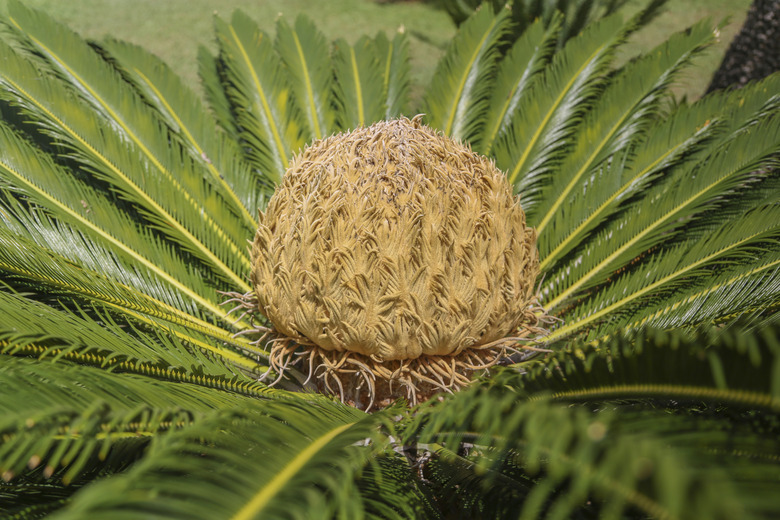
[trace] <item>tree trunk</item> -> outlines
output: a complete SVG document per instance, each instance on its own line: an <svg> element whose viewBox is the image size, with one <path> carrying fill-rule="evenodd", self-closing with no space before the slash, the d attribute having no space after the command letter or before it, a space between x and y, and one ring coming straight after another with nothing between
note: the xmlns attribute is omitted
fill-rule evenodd
<svg viewBox="0 0 780 520"><path fill-rule="evenodd" d="M776 71L780 70L780 0L754 0L749 10L744 24L740 32L732 42L719 68L715 73L711 83L708 88L708 92L728 87L742 87L750 81L761 79Z"/></svg>

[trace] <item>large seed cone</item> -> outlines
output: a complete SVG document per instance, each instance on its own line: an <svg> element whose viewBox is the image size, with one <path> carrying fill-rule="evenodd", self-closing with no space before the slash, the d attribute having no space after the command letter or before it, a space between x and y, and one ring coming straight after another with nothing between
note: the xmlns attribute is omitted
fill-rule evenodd
<svg viewBox="0 0 780 520"><path fill-rule="evenodd" d="M347 351L369 356L376 362L455 354L511 336L528 320L529 307L535 302L535 284L539 268L535 231L525 226L525 216L503 173L486 158L418 123L402 118L317 141L296 157L269 203L258 230L253 247L254 266L252 277L260 309L272 323L276 332L300 343L331 351Z"/></svg>

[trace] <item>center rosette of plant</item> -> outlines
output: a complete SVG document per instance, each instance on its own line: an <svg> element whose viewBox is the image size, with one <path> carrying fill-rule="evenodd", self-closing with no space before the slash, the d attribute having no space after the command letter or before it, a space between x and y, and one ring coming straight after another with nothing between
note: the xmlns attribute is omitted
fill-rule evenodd
<svg viewBox="0 0 780 520"><path fill-rule="evenodd" d="M526 226L525 215L504 174L488 159L420 124L419 117L382 122L317 141L295 157L262 216L252 249L256 309L271 321L270 368L280 375L293 363L301 366L318 389L336 394L362 409L404 395L414 403L442 390L451 391L467 384L473 372L487 369L520 347L522 341L539 337L544 313L536 301L536 283L539 267L535 230Z"/></svg>

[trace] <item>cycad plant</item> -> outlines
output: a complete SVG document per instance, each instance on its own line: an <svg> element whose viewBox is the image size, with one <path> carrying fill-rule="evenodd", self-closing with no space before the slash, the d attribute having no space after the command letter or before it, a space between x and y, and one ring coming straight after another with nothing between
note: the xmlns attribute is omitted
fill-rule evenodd
<svg viewBox="0 0 780 520"><path fill-rule="evenodd" d="M484 7L462 24L418 107L409 107L409 53L404 33L328 43L307 18L280 19L272 38L239 12L229 21L215 19L218 53L200 52L200 68L207 106L160 61L140 48L116 41L89 43L44 15L12 1L0 50L0 274L0 510L6 518L531 518L770 518L780 514L780 344L776 310L780 300L780 213L776 170L780 141L780 76L689 104L674 103L668 89L715 36L709 23L699 24L622 67L613 66L614 53L647 17L601 19L557 49L561 19L531 25L503 52L513 27L509 13ZM258 216L301 148L328 135L419 112L427 125L493 159L520 198L525 217L538 236L538 301L553 320L546 333L458 392L442 392L413 407L402 399L369 413L315 391L296 366L267 378L272 343L252 332L270 327L261 314L242 314L253 288L250 244L258 230Z"/></svg>

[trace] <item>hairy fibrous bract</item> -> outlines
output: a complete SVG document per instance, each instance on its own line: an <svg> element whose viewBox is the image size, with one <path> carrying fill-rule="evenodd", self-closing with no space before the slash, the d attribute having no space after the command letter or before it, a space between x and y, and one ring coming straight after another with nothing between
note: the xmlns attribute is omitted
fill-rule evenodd
<svg viewBox="0 0 780 520"><path fill-rule="evenodd" d="M381 122L314 142L294 159L265 210L253 244L253 307L271 322L270 367L278 374L291 364L306 366L311 383L363 408L403 395L415 402L441 390L451 391L467 384L471 374L490 367L540 334L544 313L535 299L539 265L535 231L526 225L525 215L504 174L488 159L421 124L420 117Z"/></svg>

